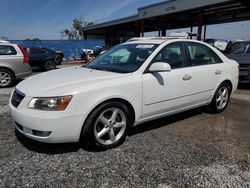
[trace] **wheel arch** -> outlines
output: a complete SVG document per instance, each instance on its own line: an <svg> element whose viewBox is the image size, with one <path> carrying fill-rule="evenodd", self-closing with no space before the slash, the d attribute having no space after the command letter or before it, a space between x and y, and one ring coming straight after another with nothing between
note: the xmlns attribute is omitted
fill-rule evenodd
<svg viewBox="0 0 250 188"><path fill-rule="evenodd" d="M55 58L54 60L52 57L47 57L49 58L45 58L43 61L43 63L44 63L51 60L52 62L53 60L56 64Z"/></svg>
<svg viewBox="0 0 250 188"><path fill-rule="evenodd" d="M13 74L14 78L15 80L16 78L16 77L15 73L12 69L8 67L0 66L0 69L5 69L9 71Z"/></svg>
<svg viewBox="0 0 250 188"><path fill-rule="evenodd" d="M224 83L227 83L229 85L230 95L232 92L233 86L232 82L228 79L224 80L223 83L222 81L220 85Z"/></svg>
<svg viewBox="0 0 250 188"><path fill-rule="evenodd" d="M92 112L98 108L100 106L108 102L120 102L124 104L128 107L132 117L131 119L133 124L135 120L135 112L134 108L131 103L127 100L119 97L115 97L115 98L106 99L102 101L95 105L95 107L91 109L86 118L84 121L83 125L84 125L86 121Z"/></svg>
<svg viewBox="0 0 250 188"><path fill-rule="evenodd" d="M95 110L100 106L108 102L120 102L124 104L129 108L132 118L131 117L132 122L132 126L135 121L135 112L134 108L131 103L127 100L119 97L113 97L115 98L106 99L100 102L96 105L95 106L95 107L91 109L82 123L82 126L79 133L79 142L82 139L81 134L82 134L82 130L83 130L86 123L86 122L93 111Z"/></svg>

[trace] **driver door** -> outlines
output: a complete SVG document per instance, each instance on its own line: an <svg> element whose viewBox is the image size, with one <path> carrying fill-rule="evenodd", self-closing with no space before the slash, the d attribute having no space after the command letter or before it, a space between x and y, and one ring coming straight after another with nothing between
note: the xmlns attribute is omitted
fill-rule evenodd
<svg viewBox="0 0 250 188"><path fill-rule="evenodd" d="M163 48L155 57L151 63L160 62L165 62L171 65L171 71L167 72L156 72L152 73L147 71L143 74L143 118L145 118L156 115L162 114L184 108L191 105L192 101L190 96L192 92L192 73L190 68L185 67L186 61L185 59L184 46L182 42L176 42L168 45Z"/></svg>

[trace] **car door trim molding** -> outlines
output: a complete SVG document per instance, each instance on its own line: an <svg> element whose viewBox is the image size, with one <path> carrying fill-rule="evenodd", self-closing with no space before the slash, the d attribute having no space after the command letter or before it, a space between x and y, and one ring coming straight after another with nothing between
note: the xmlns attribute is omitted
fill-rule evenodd
<svg viewBox="0 0 250 188"><path fill-rule="evenodd" d="M173 98L165 100L153 102L151 103L143 104L146 106L148 106L160 103L169 101L181 98L190 96L202 93L214 90L212 89L208 89L208 90L197 92L185 95Z"/></svg>

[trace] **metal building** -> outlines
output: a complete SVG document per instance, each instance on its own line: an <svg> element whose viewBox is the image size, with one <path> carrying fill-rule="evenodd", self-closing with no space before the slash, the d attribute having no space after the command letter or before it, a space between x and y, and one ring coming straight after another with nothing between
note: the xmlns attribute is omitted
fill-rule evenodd
<svg viewBox="0 0 250 188"><path fill-rule="evenodd" d="M198 39L206 38L206 25L239 21L250 20L250 0L169 0L167 1L144 7L138 8L138 12L137 15L91 26L84 29L84 33L85 39L90 38L100 38L105 39L106 43L111 45L119 43L123 40L124 41L132 37L144 36L144 32L158 31L158 36L166 36L166 30L170 29L185 28L190 27L191 33L194 27L198 27Z"/></svg>

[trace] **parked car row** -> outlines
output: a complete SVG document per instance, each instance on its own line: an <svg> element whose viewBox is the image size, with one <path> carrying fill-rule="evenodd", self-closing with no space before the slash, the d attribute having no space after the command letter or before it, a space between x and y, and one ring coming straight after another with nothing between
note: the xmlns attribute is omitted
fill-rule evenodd
<svg viewBox="0 0 250 188"><path fill-rule="evenodd" d="M86 61L87 62L90 60L87 58L91 57L95 57L94 58L100 55L110 49L112 47L109 45L105 45L107 46L96 46L92 49L83 49L83 51L81 55L81 59Z"/></svg>
<svg viewBox="0 0 250 188"><path fill-rule="evenodd" d="M0 87L8 87L13 84L16 79L21 79L29 75L28 71L21 68L24 67L34 70L42 70L47 71L55 69L57 65L61 64L64 56L62 51L53 51L46 48L39 47L35 47L23 48L17 45L9 43L5 41L0 41L1 48L0 51ZM206 42L222 51L226 56L237 61L240 65L239 83L250 83L250 41L239 40L227 42L228 43L224 51L214 44L219 40L212 39L208 39ZM96 57L98 56L110 48L112 46L97 46L93 49L84 49L81 58L85 60L88 60L89 55ZM21 67L14 62L20 61L24 57L25 61ZM227 41L223 41L223 48L224 50L224 43Z"/></svg>
<svg viewBox="0 0 250 188"><path fill-rule="evenodd" d="M44 48L40 47L36 47L24 48L19 45L10 43L6 41L0 41L0 87L8 87L12 85L16 80L21 79L28 76L32 74L32 70L40 70L47 71L55 69L57 64L61 64L63 57L63 52L55 52L51 50Z"/></svg>

